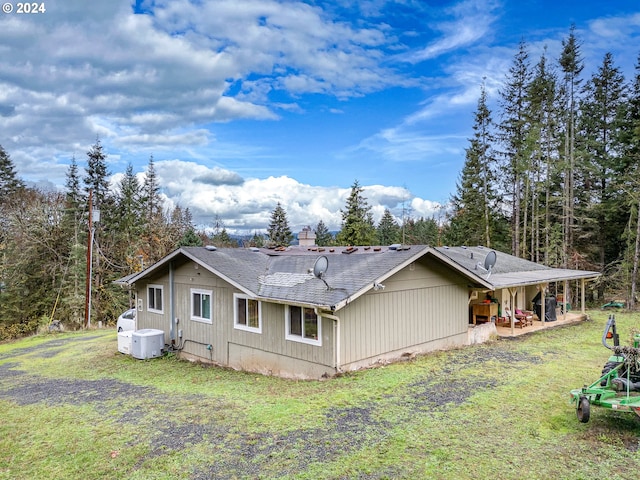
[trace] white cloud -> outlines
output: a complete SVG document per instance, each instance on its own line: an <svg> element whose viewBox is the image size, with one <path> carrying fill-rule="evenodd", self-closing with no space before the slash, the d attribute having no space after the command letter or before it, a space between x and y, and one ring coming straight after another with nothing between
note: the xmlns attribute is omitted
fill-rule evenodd
<svg viewBox="0 0 640 480"><path fill-rule="evenodd" d="M266 231L271 213L279 202L285 210L290 225L295 232L307 225L315 227L321 219L331 230L338 230L342 221L341 209L345 208L351 188L337 187L319 187L301 183L287 176L270 177L263 179L243 179L239 174L217 167L210 168L196 163L177 160L154 162L159 183L163 186L162 191L171 204L189 208L194 216L194 221L201 226L209 226L217 219L221 220L230 232L248 234L258 231ZM430 217L437 208L437 204L416 198L405 188L380 185L363 186L363 194L372 209L375 222L379 221L385 209L390 209L400 219L403 203L408 208L410 203L415 216Z"/></svg>
<svg viewBox="0 0 640 480"><path fill-rule="evenodd" d="M475 0L467 0L454 5L444 10L445 14L454 18L453 19L437 23L433 22L430 26L433 30L441 32L442 36L422 48L403 55L404 60L411 63L416 63L431 59L460 48L470 46L487 36L491 34L491 27L496 18L494 11L501 5L493 0L479 1Z"/></svg>

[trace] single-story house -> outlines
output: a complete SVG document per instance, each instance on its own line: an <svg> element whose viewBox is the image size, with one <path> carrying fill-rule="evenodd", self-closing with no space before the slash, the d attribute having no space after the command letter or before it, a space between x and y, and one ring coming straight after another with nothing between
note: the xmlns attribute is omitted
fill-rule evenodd
<svg viewBox="0 0 640 480"><path fill-rule="evenodd" d="M384 247L293 247L277 249L194 247L182 247L143 271L116 281L131 288L137 310L137 329L158 329L165 332L165 343L187 358L244 370L295 378L318 378L430 351L467 345L472 321L472 304L488 291L500 301L522 306L539 289L551 282L577 280L584 281L598 276L597 272L551 269L497 251L489 266L485 260L491 250L480 247L441 247L392 245Z"/></svg>

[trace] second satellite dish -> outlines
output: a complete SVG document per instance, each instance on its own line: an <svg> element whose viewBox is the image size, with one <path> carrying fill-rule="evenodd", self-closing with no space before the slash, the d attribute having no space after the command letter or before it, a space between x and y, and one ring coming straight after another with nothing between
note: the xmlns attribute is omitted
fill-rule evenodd
<svg viewBox="0 0 640 480"><path fill-rule="evenodd" d="M490 251L485 258L484 266L485 270L486 270L490 271L495 264L497 259L497 256L495 251Z"/></svg>
<svg viewBox="0 0 640 480"><path fill-rule="evenodd" d="M491 276L493 266L495 266L497 259L497 255L495 251L491 251L485 256L484 267L479 261L476 265L476 269L480 268L488 273L487 279Z"/></svg>

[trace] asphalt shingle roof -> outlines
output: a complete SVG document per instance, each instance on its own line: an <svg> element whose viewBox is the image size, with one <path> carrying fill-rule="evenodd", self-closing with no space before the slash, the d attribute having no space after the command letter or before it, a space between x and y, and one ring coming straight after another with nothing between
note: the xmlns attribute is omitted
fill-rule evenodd
<svg viewBox="0 0 640 480"><path fill-rule="evenodd" d="M422 255L429 248L425 246L413 246L407 249L392 249L385 247L375 251L372 247L366 250L362 247L350 254L343 253L346 248L325 249L325 250L294 248L279 252L265 249L257 250L232 248L228 249L223 248L212 251L202 247L186 247L181 249L188 256L198 261L240 288L257 297L281 301L332 307L373 286L374 282L381 281L392 271ZM315 262L321 256L326 256L328 260L328 267L322 279L316 278L312 273Z"/></svg>
<svg viewBox="0 0 640 480"><path fill-rule="evenodd" d="M142 272L119 279L117 283L132 284L141 279L158 272L169 260L182 256L192 260L251 296L267 300L338 309L372 288L376 282L380 283L401 269L425 255L429 255L448 265L456 271L469 279L475 286L494 289L584 278L593 278L600 276L598 272L551 268L496 251L496 261L490 273L483 269L485 258L491 250L484 247L432 247L418 245L409 247L347 247L315 248L291 247L282 250L196 247L182 247ZM315 277L312 272L316 260L322 256L327 256L328 266L322 278Z"/></svg>
<svg viewBox="0 0 640 480"><path fill-rule="evenodd" d="M581 279L595 278L599 276L599 272L567 269L552 268L494 250L496 254L496 261L489 274L483 269L485 258L492 249L480 246L476 247L459 246L461 247L435 247L434 249L461 269L479 277L496 289L517 286L535 285L548 282Z"/></svg>

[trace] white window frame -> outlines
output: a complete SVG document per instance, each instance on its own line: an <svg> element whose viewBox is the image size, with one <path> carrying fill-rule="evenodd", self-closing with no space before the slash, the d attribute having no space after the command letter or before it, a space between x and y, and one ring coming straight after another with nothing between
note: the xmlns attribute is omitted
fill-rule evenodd
<svg viewBox="0 0 640 480"><path fill-rule="evenodd" d="M147 311L152 313L163 314L164 312L163 306L164 304L164 290L163 285L155 284L148 284L146 289L147 295ZM161 302L160 309L156 308L155 301L155 290L160 290L161 294ZM150 289L154 289L154 308L151 307L151 300Z"/></svg>
<svg viewBox="0 0 640 480"><path fill-rule="evenodd" d="M234 293L234 328L254 333L262 334L262 302L259 301L247 295ZM258 308L258 327L252 327L248 325L244 325L238 322L239 318L238 302L239 298L245 300L245 318L249 318L249 301L257 302Z"/></svg>
<svg viewBox="0 0 640 480"><path fill-rule="evenodd" d="M190 291L190 319L193 321L210 324L212 324L213 316L213 291L201 289L191 288ZM210 299L209 312L210 317L194 316L194 294L204 295L208 295Z"/></svg>
<svg viewBox="0 0 640 480"><path fill-rule="evenodd" d="M285 336L286 340L317 346L322 346L322 316L316 314L317 324L317 339L307 338L304 335L305 322L304 321L304 309L315 310L311 307L306 307L295 305L288 305L285 309ZM302 335L291 334L290 330L291 322L291 308L300 308L302 316Z"/></svg>

